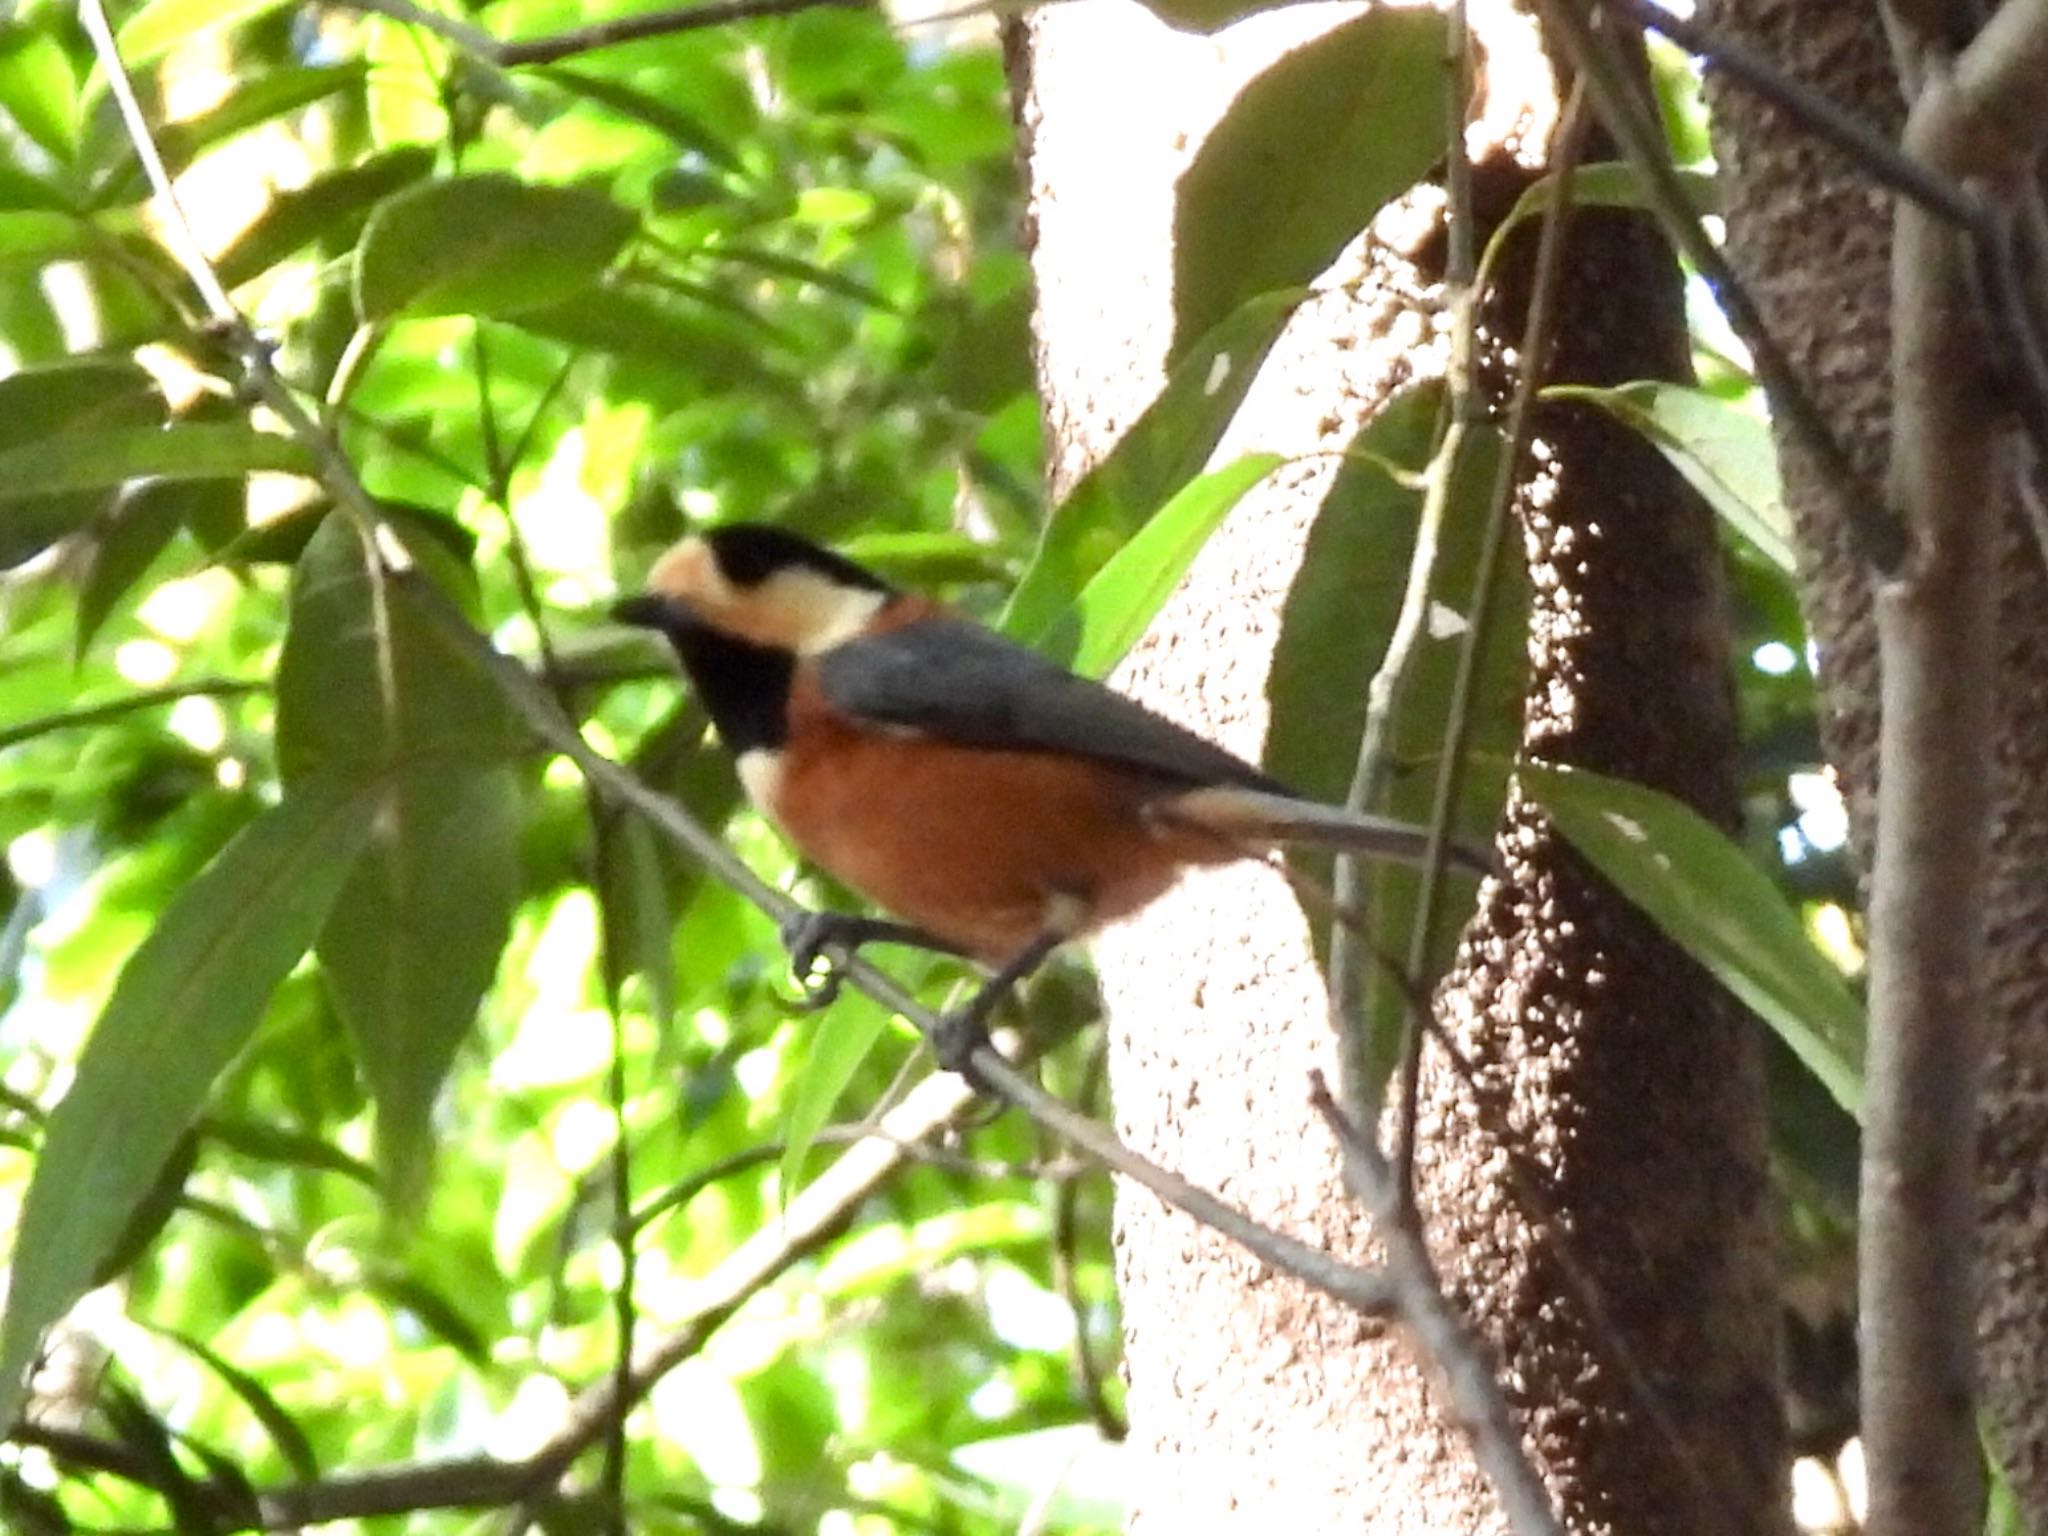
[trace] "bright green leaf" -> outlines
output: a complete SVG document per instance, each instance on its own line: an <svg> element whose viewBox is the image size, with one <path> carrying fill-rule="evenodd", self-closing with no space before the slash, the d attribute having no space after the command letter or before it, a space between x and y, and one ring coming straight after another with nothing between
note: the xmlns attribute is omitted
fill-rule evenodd
<svg viewBox="0 0 2048 1536"><path fill-rule="evenodd" d="M1257 296L1200 340L1172 370L1161 393L1104 458L1074 488L1048 518L1038 548L1003 613L999 627L1014 638L1043 634L1114 554L1174 495L1200 474L1284 324L1305 295L1298 292Z"/></svg>
<svg viewBox="0 0 2048 1536"><path fill-rule="evenodd" d="M357 252L354 289L358 313L366 322L439 314L514 315L558 302L594 284L638 226L632 214L603 194L583 188L529 184L505 174L488 173L435 181L406 189L383 202L370 217Z"/></svg>
<svg viewBox="0 0 2048 1536"><path fill-rule="evenodd" d="M380 1158L401 1198L416 1195L426 1166L433 1101L498 964L517 894L518 785L510 762L526 741L491 682L450 653L413 593L368 561L355 526L331 515L312 536L295 573L290 624L278 674L278 754L288 784L315 775L357 782L378 807L372 838L320 938L317 951L379 1110Z"/></svg>
<svg viewBox="0 0 2048 1536"><path fill-rule="evenodd" d="M1444 17L1427 9L1374 9L1284 56L1246 85L1179 181L1175 222L1175 356L1255 295L1306 284L1318 277L1386 202L1415 184L1442 156L1446 82Z"/></svg>
<svg viewBox="0 0 2048 1536"><path fill-rule="evenodd" d="M75 148L76 97L78 82L64 49L48 33L17 24L0 30L0 106L23 132L59 162L69 160Z"/></svg>
<svg viewBox="0 0 2048 1536"><path fill-rule="evenodd" d="M13 1422L21 1404L26 1372L43 1332L78 1299L204 1103L214 1082L252 1034L272 992L313 941L369 828L373 805L356 787L325 779L306 783L239 833L202 874L175 894L125 968L82 1054L72 1086L50 1118L18 1227L6 1316L0 1328L0 1422Z"/></svg>
<svg viewBox="0 0 2048 1536"><path fill-rule="evenodd" d="M792 1192L799 1187L804 1166L819 1131L825 1126L854 1076L885 1033L890 1019L889 1012L865 998L847 998L835 1007L828 1022L809 1030L809 1050L792 1084L783 1123L784 1149L781 1165L783 1190Z"/></svg>
<svg viewBox="0 0 2048 1536"><path fill-rule="evenodd" d="M1769 562L1789 575L1796 571L1790 516L1783 502L1769 423L1761 416L1705 391L1665 382L1637 381L1606 389L1584 386L1553 386L1542 391L1545 399L1583 401L1605 410L1656 446L1684 479Z"/></svg>
<svg viewBox="0 0 2048 1536"><path fill-rule="evenodd" d="M1165 504L1146 527L1105 564L1079 595L1071 619L1076 643L1067 664L1083 675L1100 677L1114 666L1155 617L1209 537L1245 494L1285 461L1281 454L1249 454L1193 480ZM1037 643L1065 649L1061 642L1069 624L1058 620Z"/></svg>
<svg viewBox="0 0 2048 1536"><path fill-rule="evenodd" d="M1839 973L1811 943L1780 891L1727 836L1682 802L1646 786L1560 765L1521 763L1516 779L1579 851L1678 944L1769 1025L1847 1111L1860 1117L1864 1022L1861 1008Z"/></svg>

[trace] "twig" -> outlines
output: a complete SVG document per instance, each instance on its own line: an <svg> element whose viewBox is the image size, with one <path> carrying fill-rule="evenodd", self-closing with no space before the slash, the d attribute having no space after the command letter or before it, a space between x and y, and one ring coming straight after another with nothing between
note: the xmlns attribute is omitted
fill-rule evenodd
<svg viewBox="0 0 2048 1536"><path fill-rule="evenodd" d="M1773 62L1739 40L1718 34L1694 18L1677 15L1653 0L1607 0L1613 6L1724 72L1728 78L1783 110L1819 138L1841 149L1878 181L1960 227L1980 229L1984 209L1953 180L1940 176L1907 154L1870 123L1806 83L1784 73Z"/></svg>
<svg viewBox="0 0 2048 1536"><path fill-rule="evenodd" d="M1396 1175L1363 1130L1348 1119L1330 1095L1320 1072L1311 1073L1310 1102L1333 1132L1342 1150L1347 1186L1371 1217L1383 1251L1382 1271L1395 1311L1441 1374L1450 1414L1468 1436L1478 1463L1493 1484L1511 1529L1519 1536L1565 1536L1565 1529L1524 1447L1487 1353L1452 1307L1409 1212Z"/></svg>
<svg viewBox="0 0 2048 1536"><path fill-rule="evenodd" d="M41 716L0 729L0 751L51 733L99 724L194 697L233 698L268 692L270 682L224 678L208 678L131 693L99 704L86 705Z"/></svg>
<svg viewBox="0 0 2048 1536"><path fill-rule="evenodd" d="M618 45L739 22L825 8L871 10L873 0L719 0L628 15L528 40L505 42L479 28L407 0L325 0L331 7L371 13L419 26L492 65L503 68L554 63L568 57Z"/></svg>

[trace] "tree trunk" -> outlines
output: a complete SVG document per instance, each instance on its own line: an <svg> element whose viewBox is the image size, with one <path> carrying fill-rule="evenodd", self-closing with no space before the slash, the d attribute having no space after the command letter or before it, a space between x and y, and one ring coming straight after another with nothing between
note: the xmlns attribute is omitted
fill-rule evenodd
<svg viewBox="0 0 2048 1536"><path fill-rule="evenodd" d="M1754 1025L1521 806L1436 1013L1479 1066L1481 1099L1434 1053L1422 1078L1419 1198L1446 1285L1492 1342L1531 1451L1571 1525L1643 1532L1771 1532L1786 1523L1760 1078ZM1133 1529L1468 1530L1499 1528L1499 1512L1406 1342L1262 1267L1138 1193L1119 1198L1117 1239L1130 1390ZM1043 9L1011 34L1035 231L1040 367L1058 495L1107 450L1158 390L1170 327L1173 182L1241 82L1328 17L1269 13L1208 39L1170 32L1134 6L1101 4ZM1309 1070L1334 1063L1327 1001L1300 910L1270 871L1243 868L1200 877L1100 944L1118 1128L1135 1146L1283 1228L1357 1256L1371 1245L1305 1102ZM1539 419L1541 468L1519 498L1534 587L1529 743L1544 756L1654 783L1729 824L1734 736L1717 556L1710 516L1640 441L1584 411L1550 409ZM1334 462L1296 460L1239 507L1125 670L1124 686L1254 757L1279 609ZM1384 242L1349 251L1289 328L1218 455L1340 449L1400 385L1444 366L1424 277ZM1603 382L1683 374L1687 360L1679 281L1668 251L1634 219L1609 213L1575 222L1555 377ZM1556 95L1529 23L1502 8L1480 7L1488 92L1474 143L1503 182L1525 185L1549 135ZM1489 324L1496 338L1520 334L1513 303Z"/></svg>
<svg viewBox="0 0 2048 1536"><path fill-rule="evenodd" d="M1998 738L1989 921L1988 1033L1992 1050L1980 1120L1980 1360L1995 1449L2033 1531L2048 1531L2048 880L2048 652L2048 574L2016 497L2000 510L2006 530L1999 602ZM1709 89L1728 220L1730 254L1823 414L1869 483L1883 485L1890 431L1890 200L1850 160L1709 71ZM1869 574L1851 543L1847 511L1811 458L1781 432L1780 458L1804 560L1802 596L1819 651L1826 746L1849 802L1859 861L1868 856L1879 702ZM1775 0L1712 0L1711 25L1749 40L1788 73L1895 135L1904 120L1901 97L1878 9Z"/></svg>

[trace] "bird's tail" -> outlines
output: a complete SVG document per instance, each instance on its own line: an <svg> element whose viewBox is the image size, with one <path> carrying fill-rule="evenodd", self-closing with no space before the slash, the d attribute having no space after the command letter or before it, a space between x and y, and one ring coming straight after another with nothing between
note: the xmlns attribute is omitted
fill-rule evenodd
<svg viewBox="0 0 2048 1536"><path fill-rule="evenodd" d="M1242 845L1257 847L1302 843L1419 865L1426 857L1429 838L1426 828L1272 791L1236 786L1209 786L1177 795L1157 806L1156 813L1165 822L1207 832ZM1445 851L1448 865L1482 875L1495 872L1495 863L1485 853L1454 840Z"/></svg>

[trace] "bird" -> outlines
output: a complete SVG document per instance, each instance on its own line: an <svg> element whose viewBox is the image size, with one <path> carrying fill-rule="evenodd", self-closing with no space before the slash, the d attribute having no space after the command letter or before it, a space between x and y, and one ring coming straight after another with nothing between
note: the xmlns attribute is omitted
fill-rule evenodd
<svg viewBox="0 0 2048 1536"><path fill-rule="evenodd" d="M783 928L795 975L805 981L830 947L844 954L870 943L903 943L970 959L991 972L982 989L940 1020L931 1040L940 1066L967 1075L996 1003L1061 945L1138 911L1166 892L1185 869L1263 855L1279 844L1302 843L1421 863L1430 840L1422 828L1310 800L1224 748L924 595L902 589L844 555L775 524L733 521L682 538L655 561L642 591L617 603L614 618L665 636L734 765L747 799L803 856L890 916L807 911ZM1484 874L1484 856L1452 843L1449 862Z"/></svg>

